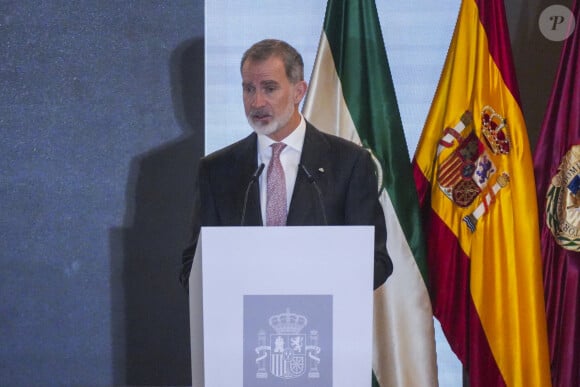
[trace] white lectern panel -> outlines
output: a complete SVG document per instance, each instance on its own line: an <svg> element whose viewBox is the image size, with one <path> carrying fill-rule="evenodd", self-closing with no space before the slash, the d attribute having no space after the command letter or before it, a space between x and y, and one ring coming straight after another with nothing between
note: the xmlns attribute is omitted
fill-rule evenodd
<svg viewBox="0 0 580 387"><path fill-rule="evenodd" d="M328 386L337 387L370 386L372 363L372 325L374 230L372 226L344 226L310 227L211 227L202 229L190 280L190 307L193 387L222 387Z"/></svg>

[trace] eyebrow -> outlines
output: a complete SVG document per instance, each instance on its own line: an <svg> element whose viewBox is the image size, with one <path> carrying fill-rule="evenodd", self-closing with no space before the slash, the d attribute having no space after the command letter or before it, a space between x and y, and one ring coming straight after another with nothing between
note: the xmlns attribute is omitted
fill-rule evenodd
<svg viewBox="0 0 580 387"><path fill-rule="evenodd" d="M260 82L260 86L263 87L279 86L279 82L278 82L274 80L266 80ZM242 87L254 86L254 83L252 82L242 82Z"/></svg>
<svg viewBox="0 0 580 387"><path fill-rule="evenodd" d="M273 80L268 80L260 82L261 86L277 86L280 84L277 81Z"/></svg>

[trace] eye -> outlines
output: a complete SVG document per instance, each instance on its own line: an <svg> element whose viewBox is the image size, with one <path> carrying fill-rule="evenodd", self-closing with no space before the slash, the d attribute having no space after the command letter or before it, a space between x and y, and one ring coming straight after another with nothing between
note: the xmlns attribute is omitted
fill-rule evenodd
<svg viewBox="0 0 580 387"><path fill-rule="evenodd" d="M247 86L243 86L243 92L247 94L250 94L254 92L255 91L255 87L254 87L250 85L245 85Z"/></svg>
<svg viewBox="0 0 580 387"><path fill-rule="evenodd" d="M264 92L265 93L269 94L273 93L279 89L279 86L277 82L271 81L267 81L269 82L265 82L262 84L262 88Z"/></svg>

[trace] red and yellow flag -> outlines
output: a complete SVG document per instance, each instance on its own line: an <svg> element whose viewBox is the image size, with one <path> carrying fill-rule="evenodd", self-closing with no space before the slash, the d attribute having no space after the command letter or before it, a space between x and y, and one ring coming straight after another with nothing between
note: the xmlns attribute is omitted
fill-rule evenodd
<svg viewBox="0 0 580 387"><path fill-rule="evenodd" d="M542 282L542 273L534 176L527 132L520 106L504 9L503 0L463 0L452 40L438 87L413 162L415 180L424 217L428 249L429 280L432 293L434 311L453 350L462 362L469 378L469 386L551 386Z"/></svg>

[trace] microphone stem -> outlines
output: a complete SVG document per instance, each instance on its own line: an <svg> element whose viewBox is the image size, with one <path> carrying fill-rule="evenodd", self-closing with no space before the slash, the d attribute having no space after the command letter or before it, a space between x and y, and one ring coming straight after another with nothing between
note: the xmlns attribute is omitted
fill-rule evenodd
<svg viewBox="0 0 580 387"><path fill-rule="evenodd" d="M253 185L259 178L264 169L265 165L266 164L262 163L258 167L252 176L246 188L245 192L241 218L240 226L244 226L245 224L245 219L247 207L247 204L250 190Z"/></svg>
<svg viewBox="0 0 580 387"><path fill-rule="evenodd" d="M316 181L316 180L308 170L303 164L300 164L301 169L303 170L307 177L309 181L314 187L317 193L318 200L322 215L324 223L324 225L328 225L328 221L327 220L323 197L322 193Z"/></svg>

